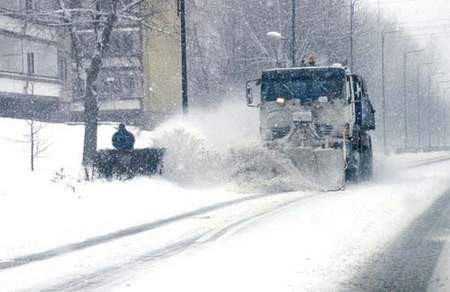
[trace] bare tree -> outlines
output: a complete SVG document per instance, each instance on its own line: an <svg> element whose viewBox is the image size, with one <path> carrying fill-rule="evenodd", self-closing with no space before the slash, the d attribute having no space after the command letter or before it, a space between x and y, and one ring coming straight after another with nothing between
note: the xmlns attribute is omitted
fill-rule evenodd
<svg viewBox="0 0 450 292"><path fill-rule="evenodd" d="M79 85L83 84L80 89L84 102L84 113L85 131L83 149L83 165L86 169L91 166L97 149L97 135L98 109L97 93L94 85L97 79L102 66L104 56L110 45L112 32L121 14L127 13L143 1L133 1L125 6L121 0L101 1L95 1L85 8L79 1L72 1L58 0L58 4L60 11L60 16L63 23L69 34L72 46L72 54L75 64L75 74L76 81ZM93 53L85 64L86 56L85 50L76 31L82 28L92 30L94 34L95 48ZM118 6L122 3L122 7Z"/></svg>
<svg viewBox="0 0 450 292"><path fill-rule="evenodd" d="M36 164L36 159L44 157L44 153L49 149L50 145L47 139L42 136L42 132L46 127L46 125L35 120L31 119L26 121L28 128L28 133L24 134L22 139L7 139L11 141L11 142L23 144L27 144L29 150L29 154L30 170L34 172Z"/></svg>
<svg viewBox="0 0 450 292"><path fill-rule="evenodd" d="M29 134L25 135L25 142L29 144L30 148L30 167L31 171L35 171L35 162L37 158L43 157L43 155L48 149L50 145L47 140L46 140L41 136L41 132L45 129L45 125L34 120L28 120L27 123L29 127Z"/></svg>

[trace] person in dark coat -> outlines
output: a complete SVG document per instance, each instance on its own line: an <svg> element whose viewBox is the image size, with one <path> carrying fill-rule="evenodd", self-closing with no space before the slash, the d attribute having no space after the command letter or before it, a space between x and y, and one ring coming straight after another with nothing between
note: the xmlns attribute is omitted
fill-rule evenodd
<svg viewBox="0 0 450 292"><path fill-rule="evenodd" d="M135 142L135 138L133 134L130 132L126 130L125 126L122 122L119 126L118 131L113 135L112 139L112 143L114 147L118 150L127 151L133 150Z"/></svg>

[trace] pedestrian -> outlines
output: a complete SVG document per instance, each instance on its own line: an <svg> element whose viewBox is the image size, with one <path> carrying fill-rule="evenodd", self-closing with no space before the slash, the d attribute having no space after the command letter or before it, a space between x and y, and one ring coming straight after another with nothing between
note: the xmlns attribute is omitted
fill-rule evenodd
<svg viewBox="0 0 450 292"><path fill-rule="evenodd" d="M112 139L112 143L114 147L118 150L123 151L128 151L133 150L135 142L135 138L133 134L131 132L127 131L124 124L120 123L118 130L113 136Z"/></svg>

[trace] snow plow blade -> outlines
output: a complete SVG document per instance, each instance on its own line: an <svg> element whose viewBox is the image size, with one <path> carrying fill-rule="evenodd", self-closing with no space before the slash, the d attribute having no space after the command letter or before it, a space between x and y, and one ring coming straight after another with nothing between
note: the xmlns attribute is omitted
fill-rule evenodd
<svg viewBox="0 0 450 292"><path fill-rule="evenodd" d="M279 159L280 161L284 160L283 166L288 172L296 171L299 178L307 181L321 190L326 191L335 191L342 190L345 185L345 164L343 151L339 149L329 149L295 148L286 148L279 152L288 159Z"/></svg>

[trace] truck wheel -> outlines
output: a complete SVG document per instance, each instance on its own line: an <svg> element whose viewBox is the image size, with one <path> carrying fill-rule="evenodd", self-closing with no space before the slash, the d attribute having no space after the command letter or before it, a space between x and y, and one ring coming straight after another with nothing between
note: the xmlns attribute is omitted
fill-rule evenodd
<svg viewBox="0 0 450 292"><path fill-rule="evenodd" d="M353 157L348 161L348 165L346 171L346 181L351 182L359 182L361 179L361 164L362 156L360 152L358 150L354 149L354 153L350 156Z"/></svg>
<svg viewBox="0 0 450 292"><path fill-rule="evenodd" d="M373 154L371 142L370 137L367 142L367 144L362 146L361 157L361 165L360 163L361 171L361 178L363 181L367 181L372 179L373 175Z"/></svg>

